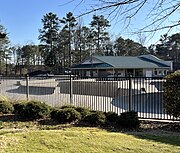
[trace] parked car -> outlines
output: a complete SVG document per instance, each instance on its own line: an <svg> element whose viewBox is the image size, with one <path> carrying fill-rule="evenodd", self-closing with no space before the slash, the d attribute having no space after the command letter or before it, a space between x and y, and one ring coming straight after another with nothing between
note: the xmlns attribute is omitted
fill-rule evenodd
<svg viewBox="0 0 180 153"><path fill-rule="evenodd" d="M45 71L37 70L39 71L35 71L28 73L28 75L30 78L41 79L45 79L50 78L54 76L51 72L50 74L50 71Z"/></svg>

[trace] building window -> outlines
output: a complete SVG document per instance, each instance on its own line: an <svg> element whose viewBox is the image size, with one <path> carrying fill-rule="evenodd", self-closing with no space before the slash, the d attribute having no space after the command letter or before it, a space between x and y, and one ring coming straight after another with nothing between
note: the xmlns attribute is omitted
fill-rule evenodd
<svg viewBox="0 0 180 153"><path fill-rule="evenodd" d="M160 75L162 75L162 71L160 69L159 74Z"/></svg>

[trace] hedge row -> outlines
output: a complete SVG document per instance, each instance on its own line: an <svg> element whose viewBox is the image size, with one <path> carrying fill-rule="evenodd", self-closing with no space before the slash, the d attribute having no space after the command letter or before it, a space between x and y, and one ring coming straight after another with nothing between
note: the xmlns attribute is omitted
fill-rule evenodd
<svg viewBox="0 0 180 153"><path fill-rule="evenodd" d="M44 103L37 101L21 102L15 103L13 104L7 101L0 101L0 113L6 114L8 113L12 113L16 114L19 119L28 120L34 120L49 117L53 120L54 120L58 123L73 123L71 122L79 123L85 125L92 126L96 126L113 125L120 126L128 128L136 128L139 126L139 122L138 117L136 112L126 112L119 115L113 112L92 111L86 108L82 107L77 107L69 105L66 105L59 108L53 108Z"/></svg>

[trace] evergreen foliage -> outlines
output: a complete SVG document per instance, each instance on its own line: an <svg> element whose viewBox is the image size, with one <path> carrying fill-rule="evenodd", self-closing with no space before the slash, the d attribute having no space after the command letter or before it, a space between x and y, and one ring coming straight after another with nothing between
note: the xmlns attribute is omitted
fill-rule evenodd
<svg viewBox="0 0 180 153"><path fill-rule="evenodd" d="M165 109L168 114L173 116L174 117L180 117L180 71L177 71L165 77L164 88L164 105Z"/></svg>
<svg viewBox="0 0 180 153"><path fill-rule="evenodd" d="M12 103L8 101L1 100L0 103L0 114L8 114L12 113L14 108L13 107Z"/></svg>
<svg viewBox="0 0 180 153"><path fill-rule="evenodd" d="M117 121L117 126L123 127L126 128L138 128L140 124L140 121L139 121L137 112L131 111L122 113L121 114L118 118Z"/></svg>
<svg viewBox="0 0 180 153"><path fill-rule="evenodd" d="M93 112L86 116L85 117L82 121L85 123L86 123L91 126L100 126L104 124L105 124L106 118L105 114L103 112L99 111L94 111L96 112Z"/></svg>
<svg viewBox="0 0 180 153"><path fill-rule="evenodd" d="M89 114L90 114L90 110L88 108L82 107L76 107L75 110L78 111L81 115L82 120L83 119Z"/></svg>
<svg viewBox="0 0 180 153"><path fill-rule="evenodd" d="M26 103L18 103L14 104L14 109L15 107L14 113L19 117L26 120L34 120L43 118L47 117L50 113L51 107L46 104L39 101L30 101Z"/></svg>
<svg viewBox="0 0 180 153"><path fill-rule="evenodd" d="M63 108L65 109L53 110L51 113L51 118L59 122L60 123L69 123L81 120L81 114L78 112L73 108Z"/></svg>
<svg viewBox="0 0 180 153"><path fill-rule="evenodd" d="M105 112L106 120L108 122L116 122L116 121L118 118L118 114L114 112Z"/></svg>

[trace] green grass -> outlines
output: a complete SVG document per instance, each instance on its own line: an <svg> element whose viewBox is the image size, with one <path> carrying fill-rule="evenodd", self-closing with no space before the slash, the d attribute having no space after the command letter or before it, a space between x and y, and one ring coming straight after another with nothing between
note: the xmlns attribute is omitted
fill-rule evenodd
<svg viewBox="0 0 180 153"><path fill-rule="evenodd" d="M166 132L162 133L156 132L128 132L130 133L111 132L96 128L71 127L69 128L62 127L57 130L57 126L52 127L50 130L42 130L43 128L48 129L45 127L33 127L31 122L27 128L24 123L17 124L20 126L6 126L11 123L4 123L7 125L1 125L5 127L0 130L0 153L62 153L127 153L125 152L132 153L179 153L180 151L180 135L177 133ZM51 129L56 128L56 131Z"/></svg>

